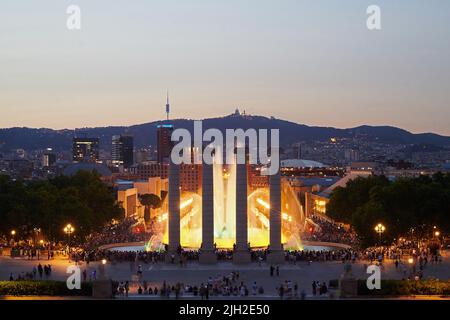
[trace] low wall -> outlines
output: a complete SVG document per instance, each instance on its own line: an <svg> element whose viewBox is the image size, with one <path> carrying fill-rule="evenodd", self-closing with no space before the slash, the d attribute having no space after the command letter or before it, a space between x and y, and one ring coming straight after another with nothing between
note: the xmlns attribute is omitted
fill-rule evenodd
<svg viewBox="0 0 450 320"><path fill-rule="evenodd" d="M103 245L99 247L99 250L108 250L112 248L121 247L126 247L131 246L129 247L136 246L145 246L146 243L144 241L140 241L141 242L118 243L115 243L111 244Z"/></svg>
<svg viewBox="0 0 450 320"><path fill-rule="evenodd" d="M330 247L334 247L345 250L346 249L351 249L351 246L349 245L338 243L325 242L307 241L302 241L302 244L309 246L317 246Z"/></svg>

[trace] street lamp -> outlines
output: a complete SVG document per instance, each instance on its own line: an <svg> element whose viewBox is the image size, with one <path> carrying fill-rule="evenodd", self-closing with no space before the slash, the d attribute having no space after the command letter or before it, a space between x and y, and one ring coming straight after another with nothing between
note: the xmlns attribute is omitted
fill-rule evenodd
<svg viewBox="0 0 450 320"><path fill-rule="evenodd" d="M408 262L411 268L410 271L410 276L413 277L414 277L415 273L415 263L414 258L410 257L408 260Z"/></svg>
<svg viewBox="0 0 450 320"><path fill-rule="evenodd" d="M41 233L41 229L36 227L33 230L33 242L35 247L36 245L37 238L39 238L39 234Z"/></svg>
<svg viewBox="0 0 450 320"><path fill-rule="evenodd" d="M10 234L11 232L12 244L13 246L15 242L15 238L14 240L16 233L16 231L15 230L11 230Z"/></svg>
<svg viewBox="0 0 450 320"><path fill-rule="evenodd" d="M386 229L384 225L380 223L376 226L375 227L375 231L379 234L379 238L380 244L381 246L382 235L383 233Z"/></svg>
<svg viewBox="0 0 450 320"><path fill-rule="evenodd" d="M434 235L439 246L440 246L440 238L439 240L440 232L439 231L435 231L434 234Z"/></svg>
<svg viewBox="0 0 450 320"><path fill-rule="evenodd" d="M68 246L69 256L70 254L70 244L71 234L75 231L74 227L70 224L66 224L68 225L64 228L64 232L68 235Z"/></svg>

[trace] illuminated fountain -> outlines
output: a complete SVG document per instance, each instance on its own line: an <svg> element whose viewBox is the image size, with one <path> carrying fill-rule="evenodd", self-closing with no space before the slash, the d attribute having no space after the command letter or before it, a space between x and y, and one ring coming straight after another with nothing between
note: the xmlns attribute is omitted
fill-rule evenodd
<svg viewBox="0 0 450 320"><path fill-rule="evenodd" d="M235 243L236 199L236 165L229 165L213 164L214 203L214 241L218 248L231 249ZM248 194L248 240L252 248L261 248L269 246L270 212L269 187L256 189ZM288 182L282 181L281 188L281 216L282 222L281 237L285 249L301 249L300 235L304 228L305 219L301 204ZM202 242L202 197L195 193L186 192L181 194L180 209L180 223L181 243L182 247L196 249L200 247ZM148 250L162 249L162 243L168 243L168 213L164 212L158 216L154 229L154 233L147 246Z"/></svg>

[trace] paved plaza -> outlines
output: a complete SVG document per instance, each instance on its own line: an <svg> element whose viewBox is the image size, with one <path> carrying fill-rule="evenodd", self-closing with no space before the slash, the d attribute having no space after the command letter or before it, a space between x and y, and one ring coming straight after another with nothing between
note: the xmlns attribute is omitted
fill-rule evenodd
<svg viewBox="0 0 450 320"><path fill-rule="evenodd" d="M271 277L269 270L269 265L264 263L260 265L256 263L240 266L225 261L213 266L189 263L184 267L162 263L156 264L142 264L143 272L141 280L146 280L151 287L161 286L164 281L170 284L180 282L186 285L198 286L202 283L206 283L209 277L216 278L229 275L233 271L238 271L240 275L239 281L243 281L249 288L255 280L258 286L263 286L266 297L277 297L276 287L286 280L290 280L294 283L298 283L300 293L303 289L307 295L311 295L311 285L312 281L328 282L329 280L338 279L344 271L344 265L340 262L302 262L295 264L285 264L280 267L280 275ZM11 272L15 278L22 272L30 272L39 263L52 265L52 274L48 279L57 280L66 280L68 275L66 273L67 267L74 264L65 259L45 260L28 260L24 258L13 258L4 255L0 259L0 280L8 280ZM131 281L130 295L135 294L137 264L127 262L114 264L108 263L105 268L108 276L117 281ZM446 280L450 280L450 259L449 254L444 252L442 262L437 264L428 263L424 271L424 279L431 277ZM404 276L401 268L396 269L393 261L388 260L383 264L382 273L382 279L400 279ZM361 262L355 262L352 269L354 276L359 279L367 279L366 271L367 263ZM88 275L98 268L99 263L95 262L88 265L84 263L80 264L81 270L87 270Z"/></svg>

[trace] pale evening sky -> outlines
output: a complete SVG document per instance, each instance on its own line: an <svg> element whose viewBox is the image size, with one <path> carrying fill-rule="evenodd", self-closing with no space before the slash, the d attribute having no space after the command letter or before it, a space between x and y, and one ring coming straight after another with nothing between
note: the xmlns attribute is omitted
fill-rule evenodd
<svg viewBox="0 0 450 320"><path fill-rule="evenodd" d="M0 127L20 126L62 128L93 126L138 124L164 118L165 89L171 92L172 117L197 119L228 114L238 107L252 114L267 115L310 125L349 127L365 124L398 126L414 132L434 132L450 136L450 1L446 0L314 0L158 0L116 0L0 0ZM382 31L369 31L366 27L366 8L372 4L381 6ZM81 8L81 31L71 31L66 28L66 9L71 3Z"/></svg>

